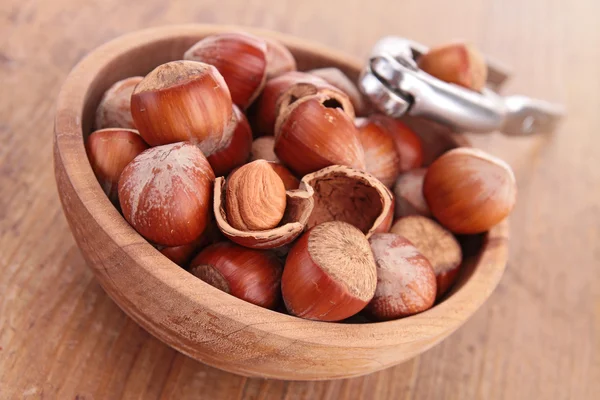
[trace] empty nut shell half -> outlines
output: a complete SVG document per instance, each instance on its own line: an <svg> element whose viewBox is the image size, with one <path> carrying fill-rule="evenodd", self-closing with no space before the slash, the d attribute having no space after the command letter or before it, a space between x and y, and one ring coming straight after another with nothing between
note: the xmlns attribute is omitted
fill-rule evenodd
<svg viewBox="0 0 600 400"><path fill-rule="evenodd" d="M334 165L305 176L301 182L300 189L309 192L313 192L314 206L307 223L308 228L330 221L341 221L346 222L358 228L369 238L373 233L389 231L393 219L394 203L391 192L377 179L369 174L346 166Z"/></svg>

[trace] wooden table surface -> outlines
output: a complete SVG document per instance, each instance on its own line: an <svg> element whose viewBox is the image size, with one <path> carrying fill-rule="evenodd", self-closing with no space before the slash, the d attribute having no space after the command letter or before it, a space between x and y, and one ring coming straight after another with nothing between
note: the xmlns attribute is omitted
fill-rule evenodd
<svg viewBox="0 0 600 400"><path fill-rule="evenodd" d="M262 0L146 1L2 0L0 7L0 243L0 399L32 398L57 399L182 399L193 398L218 399L407 399L589 399L600 396L600 84L597 77L600 61L600 7L595 0L568 1L552 0L377 1L347 0L273 1L271 5ZM473 42L489 54L511 65L515 74L504 92L527 94L566 104L570 115L557 134L511 140L496 134L476 138L477 144L506 159L514 167L519 183L519 200L512 217L510 263L499 287L477 314L446 341L421 356L396 367L362 378L320 382L291 382L243 378L205 366L163 345L127 318L95 282L73 240L58 202L52 167L52 127L56 96L67 73L88 51L120 34L151 26L192 22L231 23L268 28L324 43L363 58L376 39L385 34L406 35L430 45L459 37Z"/></svg>

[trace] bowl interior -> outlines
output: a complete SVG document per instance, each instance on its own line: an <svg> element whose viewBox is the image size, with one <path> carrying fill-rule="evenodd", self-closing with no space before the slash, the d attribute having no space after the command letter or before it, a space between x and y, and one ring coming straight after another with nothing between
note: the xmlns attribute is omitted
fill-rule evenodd
<svg viewBox="0 0 600 400"><path fill-rule="evenodd" d="M161 340L196 359L220 368L247 375L292 379L327 379L360 375L390 366L416 355L437 343L461 325L485 300L497 285L506 264L507 224L503 223L485 235L474 236L462 240L465 253L465 261L457 283L441 302L426 312L400 320L377 323L327 323L304 320L257 307L212 288L165 258L131 228L107 199L95 178L85 154L84 141L92 130L95 110L104 91L117 81L133 75L144 75L160 64L181 58L184 52L199 39L213 33L241 29L236 27L222 27L194 25L162 28L134 33L115 40L94 51L76 67L67 80L59 97L55 131L55 165L59 192L65 213L80 249L103 287L125 312ZM362 67L360 62L339 52L283 35L250 29L251 33L277 38L289 47L296 58L300 70L331 66L339 68L355 81ZM205 342L203 335L217 338L217 344ZM241 357L250 351L254 357Z"/></svg>

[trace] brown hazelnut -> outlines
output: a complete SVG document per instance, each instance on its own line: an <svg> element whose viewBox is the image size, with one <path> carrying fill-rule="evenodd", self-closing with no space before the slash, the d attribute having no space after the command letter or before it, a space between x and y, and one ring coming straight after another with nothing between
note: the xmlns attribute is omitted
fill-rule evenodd
<svg viewBox="0 0 600 400"><path fill-rule="evenodd" d="M445 153L429 167L425 176L423 188L423 194L432 213L441 224L452 232L462 234L472 234L485 232L508 216L512 210L516 201L517 188L514 173L507 163L481 150L470 148L458 148Z"/></svg>
<svg viewBox="0 0 600 400"><path fill-rule="evenodd" d="M271 229L249 231L237 229L230 224L228 214L225 207L226 201L226 193L227 179L220 177L215 179L214 192L214 213L217 224L222 233L229 239L234 242L243 246L258 249L272 249L287 245L297 238L304 230L309 217L313 208L313 194L312 189L304 190L290 190L286 192L286 205L283 217L279 225ZM265 161L257 161L265 163Z"/></svg>
<svg viewBox="0 0 600 400"><path fill-rule="evenodd" d="M358 313L371 299L375 291L377 277L375 264L369 243L364 234L354 227L344 222L335 221L321 224L309 230L294 244L287 257L282 278L282 293L286 307L291 314L308 319L327 321L339 321Z"/></svg>
<svg viewBox="0 0 600 400"><path fill-rule="evenodd" d="M390 133L379 124L369 119L357 119L356 123L358 131L358 137L364 150L365 158L366 171L374 176L389 188L393 185L401 171L400 157L396 148L396 142Z"/></svg>
<svg viewBox="0 0 600 400"><path fill-rule="evenodd" d="M151 242L165 246L177 246L191 243L200 237L209 222L212 189L214 174L207 160L198 147L187 143L175 143L156 147L144 151L125 167L119 180L118 193L121 207L124 217L134 229Z"/></svg>
<svg viewBox="0 0 600 400"><path fill-rule="evenodd" d="M392 233L379 233L372 236L369 240L377 268L377 285L374 297L364 310L371 318L379 320L390 320L408 316L427 310L434 304L436 295L436 279L432 268L429 262L410 241L399 235Z"/></svg>
<svg viewBox="0 0 600 400"><path fill-rule="evenodd" d="M222 148L211 154L206 154L209 162L216 176L222 176L226 175L234 169L242 165L248 161L252 144L252 132L249 124L245 116L236 105L233 105L233 113L232 120L224 135L224 143Z"/></svg>
<svg viewBox="0 0 600 400"><path fill-rule="evenodd" d="M86 139L86 150L90 163L98 181L106 194L113 203L118 203L118 182L121 174L124 169L135 157L148 148L148 146L135 130L118 128L108 128L95 131Z"/></svg>
<svg viewBox="0 0 600 400"><path fill-rule="evenodd" d="M483 56L475 47L469 44L461 43L454 43L433 48L427 53L421 56L418 60L418 65L422 70L443 81L456 84L475 91L481 91L485 86L487 78L487 65Z"/></svg>
<svg viewBox="0 0 600 400"><path fill-rule="evenodd" d="M283 217L286 206L286 189L280 177L265 160L257 160L241 167L231 174L227 182L226 209L229 223L236 229L248 231L266 230L276 227Z"/></svg>
<svg viewBox="0 0 600 400"><path fill-rule="evenodd" d="M395 217L398 218L411 215L416 215L431 216L431 213L423 195L423 185L424 179L427 169L423 168L408 171L399 176L394 186L395 204Z"/></svg>
<svg viewBox="0 0 600 400"><path fill-rule="evenodd" d="M283 74L272 79L268 80L261 94L251 108L249 114L249 118L252 124L255 136L265 136L274 135L275 125L277 117L279 113L279 100L282 95L295 84L304 83L309 83L323 87L328 87L327 82L316 76L303 72L292 71Z"/></svg>
<svg viewBox="0 0 600 400"><path fill-rule="evenodd" d="M189 49L184 55L185 60L197 61L213 65L222 75L229 89L233 103L237 105L244 110L253 102L260 93L265 84L267 75L267 43L262 39L246 33L235 32L212 35L201 40Z"/></svg>
<svg viewBox="0 0 600 400"><path fill-rule="evenodd" d="M422 143L419 137L414 131L401 121L387 116L377 114L369 117L370 121L386 131L391 135L395 142L397 152L400 159L400 171L402 172L421 167L423 160L423 148Z"/></svg>
<svg viewBox="0 0 600 400"><path fill-rule="evenodd" d="M105 92L100 102L96 111L95 126L97 130L108 128L118 128L135 129L135 125L131 113L130 103L132 94L136 85L144 78L140 76L134 76L122 80L115 83Z"/></svg>
<svg viewBox="0 0 600 400"><path fill-rule="evenodd" d="M282 264L275 255L269 252L249 249L229 242L220 242L203 249L191 262L190 272L205 282L227 293L258 306L270 309L276 309L280 303L281 296L280 290L282 271Z"/></svg>
<svg viewBox="0 0 600 400"><path fill-rule="evenodd" d="M399 219L395 222L390 231L406 238L427 258L433 268L437 282L437 293L436 298L441 298L454 283L458 275L462 261L462 251L460 245L453 234L431 219L421 216L410 216Z"/></svg>
<svg viewBox="0 0 600 400"><path fill-rule="evenodd" d="M269 38L264 38L267 46L267 79L271 79L281 75L287 72L296 71L296 62L294 57L288 49L281 43L278 40Z"/></svg>
<svg viewBox="0 0 600 400"><path fill-rule="evenodd" d="M365 169L364 153L357 135L357 130L351 117L340 107L339 96L333 93L327 94L322 93L315 95L302 97L282 109L276 123L275 152L278 158L297 175L302 176L332 165L344 165L361 170Z"/></svg>
<svg viewBox="0 0 600 400"><path fill-rule="evenodd" d="M149 73L136 87L131 99L131 109L134 122L142 137L149 145L154 146L183 141L190 141L198 145L205 154L212 154L223 146L224 134L231 121L233 112L230 93L222 76L216 68L207 64L190 61L174 61L159 66Z"/></svg>

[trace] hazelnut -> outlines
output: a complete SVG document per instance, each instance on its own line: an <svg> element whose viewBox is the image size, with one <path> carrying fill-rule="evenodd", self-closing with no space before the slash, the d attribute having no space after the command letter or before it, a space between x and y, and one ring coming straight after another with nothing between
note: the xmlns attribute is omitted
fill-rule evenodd
<svg viewBox="0 0 600 400"><path fill-rule="evenodd" d="M178 246L191 243L200 237L209 222L212 186L215 177L210 165L198 147L185 143L175 143L156 147L144 151L125 167L119 180L118 189L119 198L124 217L134 229L151 242L165 246Z"/></svg>
<svg viewBox="0 0 600 400"><path fill-rule="evenodd" d="M282 278L282 294L287 310L292 314L303 318L324 321L339 321L354 315L364 308L374 295L377 280L375 263L368 241L362 232L347 223L335 221L321 224L309 230L294 244L287 257Z"/></svg>
<svg viewBox="0 0 600 400"><path fill-rule="evenodd" d="M86 151L93 170L102 188L109 198L114 203L118 203L118 184L119 178L123 170L135 157L148 148L148 146L135 130L118 128L108 128L95 131L86 139Z"/></svg>
<svg viewBox="0 0 600 400"><path fill-rule="evenodd" d="M370 121L389 133L394 140L400 160L400 172L404 172L413 169L421 167L423 162L423 148L422 143L418 135L404 123L396 119L386 116L377 114L369 117Z"/></svg>
<svg viewBox="0 0 600 400"><path fill-rule="evenodd" d="M144 78L140 76L134 76L119 81L112 85L104 94L100 102L96 111L95 126L97 130L108 128L119 128L136 129L131 113L130 100L135 87Z"/></svg>
<svg viewBox="0 0 600 400"><path fill-rule="evenodd" d="M436 280L433 269L426 257L407 239L394 233L378 233L372 236L369 240L377 268L377 287L373 298L364 311L372 318L378 320L390 320L408 316L427 310L434 304L436 295Z"/></svg>
<svg viewBox="0 0 600 400"><path fill-rule="evenodd" d="M282 271L282 264L275 255L265 251L253 250L228 242L220 242L203 249L191 262L190 273L212 286L243 300L267 309L276 309L280 303L281 297L280 290Z"/></svg>
<svg viewBox="0 0 600 400"><path fill-rule="evenodd" d="M207 154L207 158L216 176L223 176L227 174L235 168L240 166L247 162L249 157L252 144L252 132L249 124L245 116L236 105L233 105L233 114L231 122L224 135L224 143L222 148L211 154Z"/></svg>
<svg viewBox="0 0 600 400"><path fill-rule="evenodd" d="M423 195L423 185L424 179L427 169L423 168L408 171L399 176L394 186L395 204L395 217L397 218L412 215L416 215L431 216L431 213Z"/></svg>
<svg viewBox="0 0 600 400"><path fill-rule="evenodd" d="M149 145L154 146L183 141L190 141L198 145L205 154L212 154L223 146L224 134L232 119L232 105L230 93L223 78L216 68L207 64L189 61L174 61L159 66L149 73L136 87L131 99L132 116L141 136Z"/></svg>
<svg viewBox="0 0 600 400"><path fill-rule="evenodd" d="M313 209L313 193L311 188L304 190L291 190L286 192L286 202L285 211L280 224L272 229L248 231L238 229L232 226L229 221L229 217L225 205L227 201L226 196L226 187L228 182L222 177L215 179L214 192L214 213L217 224L222 233L229 239L234 242L243 246L258 249L272 249L287 245L297 238L304 230L309 217ZM267 161L254 161L265 163ZM233 176L236 171L231 174Z"/></svg>
<svg viewBox="0 0 600 400"><path fill-rule="evenodd" d="M275 124L279 111L278 103L281 96L296 83L310 83L324 87L328 85L324 80L316 76L303 72L291 71L268 80L261 94L251 108L249 115L255 136L265 136L274 135Z"/></svg>
<svg viewBox="0 0 600 400"><path fill-rule="evenodd" d="M356 123L358 131L358 137L364 150L365 158L366 171L374 176L382 182L386 187L391 187L400 173L401 169L400 157L396 148L396 143L391 134L377 123L369 119L358 119Z"/></svg>
<svg viewBox="0 0 600 400"><path fill-rule="evenodd" d="M267 43L262 39L246 33L232 32L218 34L207 37L199 41L184 54L184 60L198 61L215 66L225 80L231 94L232 101L242 109L246 109L260 93L266 82L267 70Z"/></svg>
<svg viewBox="0 0 600 400"><path fill-rule="evenodd" d="M424 196L432 213L441 224L452 232L462 234L472 234L485 232L508 216L515 204L517 190L515 177L513 171L507 163L480 150L471 148L458 148L445 153L430 166L425 176L423 188Z"/></svg>
<svg viewBox="0 0 600 400"><path fill-rule="evenodd" d="M271 79L287 72L296 71L296 63L295 59L289 50L281 43L275 39L268 38L264 38L267 46L267 79Z"/></svg>
<svg viewBox="0 0 600 400"><path fill-rule="evenodd" d="M434 48L427 53L421 56L418 60L418 65L422 70L439 79L446 82L456 84L475 91L481 91L485 86L488 71L484 57L475 47L469 44L461 43L453 43Z"/></svg>
<svg viewBox="0 0 600 400"><path fill-rule="evenodd" d="M282 110L277 120L276 129L275 153L279 159L297 175L302 176L332 165L345 165L361 170L365 169L364 153L357 135L357 130L351 117L340 107L339 96L332 94L318 94L300 98Z"/></svg>
<svg viewBox="0 0 600 400"><path fill-rule="evenodd" d="M462 261L462 251L460 245L453 234L431 219L421 216L410 216L400 219L395 222L390 231L402 236L410 241L417 249L422 254L427 258L433 268L437 282L437 299L441 298L454 283L458 275Z"/></svg>
<svg viewBox="0 0 600 400"><path fill-rule="evenodd" d="M283 217L286 206L286 189L280 177L265 160L257 160L241 167L232 173L227 183L226 208L229 223L236 229L248 231L265 230L276 227Z"/></svg>

